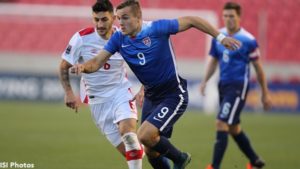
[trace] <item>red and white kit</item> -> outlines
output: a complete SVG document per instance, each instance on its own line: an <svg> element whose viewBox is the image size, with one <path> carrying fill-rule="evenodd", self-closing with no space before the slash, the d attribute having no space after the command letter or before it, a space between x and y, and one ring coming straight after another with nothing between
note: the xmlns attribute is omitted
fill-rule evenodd
<svg viewBox="0 0 300 169"><path fill-rule="evenodd" d="M97 126L101 131L114 146L119 145L122 141L121 136L119 133L117 123L123 119L132 118L137 119L137 112L135 102L129 101L134 97L130 91L131 86L126 76L125 62L120 54L117 53L110 57L106 64L96 72L89 74L82 74L80 89L81 101L89 104L92 112L92 116ZM97 32L95 28L86 28L74 34L69 43L65 51L62 55L62 58L73 65L77 63L84 63L91 59L96 55L97 55L107 42L107 40L102 39Z"/></svg>

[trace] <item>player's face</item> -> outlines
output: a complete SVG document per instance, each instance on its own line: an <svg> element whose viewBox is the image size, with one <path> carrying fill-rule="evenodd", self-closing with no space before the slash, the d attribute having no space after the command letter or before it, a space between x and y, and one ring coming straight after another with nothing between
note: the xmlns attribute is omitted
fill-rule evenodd
<svg viewBox="0 0 300 169"><path fill-rule="evenodd" d="M240 27L240 18L236 11L237 10L230 9L228 10L223 10L223 20L226 27L230 32L236 32Z"/></svg>
<svg viewBox="0 0 300 169"><path fill-rule="evenodd" d="M125 8L117 10L117 18L119 22L121 30L124 35L135 36L139 31L140 26L141 28L141 21L139 17L135 16L131 9L131 7L125 7Z"/></svg>
<svg viewBox="0 0 300 169"><path fill-rule="evenodd" d="M102 37L107 37L107 35L111 33L112 27L113 21L114 23L114 18L113 14L107 11L108 12L100 12L96 13L94 11L92 14L93 18L93 22L97 30L98 34Z"/></svg>

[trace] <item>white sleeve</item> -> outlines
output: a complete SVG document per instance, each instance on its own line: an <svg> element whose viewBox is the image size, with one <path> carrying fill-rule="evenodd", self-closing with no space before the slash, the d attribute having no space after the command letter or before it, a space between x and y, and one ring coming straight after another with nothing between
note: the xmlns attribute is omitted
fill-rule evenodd
<svg viewBox="0 0 300 169"><path fill-rule="evenodd" d="M78 32L76 33L75 33L69 42L68 46L67 47L62 55L62 59L66 60L68 62L73 65L77 63L80 57L80 51L82 44L82 40Z"/></svg>

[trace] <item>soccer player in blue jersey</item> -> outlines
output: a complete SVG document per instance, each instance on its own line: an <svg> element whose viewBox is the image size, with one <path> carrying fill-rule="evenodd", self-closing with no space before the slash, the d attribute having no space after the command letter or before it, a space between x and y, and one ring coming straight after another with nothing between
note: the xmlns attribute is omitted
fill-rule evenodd
<svg viewBox="0 0 300 169"><path fill-rule="evenodd" d="M142 123L138 131L138 138L145 147L145 151L153 168L158 169L169 169L170 167L164 157L170 159L174 164L173 169L184 169L191 159L190 154L179 151L175 146L171 144L168 138L171 137L173 126L185 111L188 103L188 95L186 81L177 74L175 58L170 39L170 35L181 32L193 27L216 38L225 46L230 49L237 49L240 45L239 41L222 34L204 20L198 17L188 16L170 20L160 20L149 22L143 22L141 9L139 3L133 0L123 1L116 9L117 17L120 24L121 31L115 32L105 47L95 58L84 64L79 64L72 67L71 71L75 73L90 73L95 71L102 67L112 54L119 52L137 77L143 85L145 93L142 114Z"/></svg>
<svg viewBox="0 0 300 169"><path fill-rule="evenodd" d="M221 32L226 35L234 38L240 41L242 45L241 48L235 51L230 51L222 46L216 39L213 39L210 54L211 55L204 79L200 86L201 93L204 94L206 83L214 73L219 64L220 70L220 79L219 83L220 109L217 117L216 126L217 130L214 148L212 164L207 167L207 169L219 169L224 154L228 143L228 134L231 135L241 150L250 160L250 164L248 164L248 169L259 169L264 166L264 162L261 160L252 147L248 138L241 128L240 121L240 115L245 103L249 84L250 69L249 65L251 62L254 67L261 89L262 96L261 100L266 111L270 108L271 104L266 81L264 73L260 59L259 60L260 55L257 42L253 36L243 28L240 25L241 8L239 4L231 2L225 4L223 11L223 19L225 24L225 28L221 29Z"/></svg>

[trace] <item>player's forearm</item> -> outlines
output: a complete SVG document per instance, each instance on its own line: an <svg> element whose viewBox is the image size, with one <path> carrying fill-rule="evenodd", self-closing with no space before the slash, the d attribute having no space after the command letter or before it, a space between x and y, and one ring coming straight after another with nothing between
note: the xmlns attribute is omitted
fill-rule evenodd
<svg viewBox="0 0 300 169"><path fill-rule="evenodd" d="M98 59L96 58L94 58L92 59L87 62L83 64L84 68L83 73L91 73L95 72L99 69L105 64L101 62L103 61L98 61Z"/></svg>
<svg viewBox="0 0 300 169"><path fill-rule="evenodd" d="M207 68L203 81L206 83L212 76L214 74L217 67L217 61L215 59L211 59L208 64Z"/></svg>
<svg viewBox="0 0 300 169"><path fill-rule="evenodd" d="M72 92L72 88L70 82L69 73L69 69L72 65L67 62L64 60L63 59L60 65L59 71L59 75L60 81L64 90L67 94L67 92Z"/></svg>
<svg viewBox="0 0 300 169"><path fill-rule="evenodd" d="M258 64L254 65L257 77L258 82L260 85L262 93L262 95L266 95L268 92L267 82L266 79L265 74L260 63L256 63Z"/></svg>
<svg viewBox="0 0 300 169"><path fill-rule="evenodd" d="M111 54L103 50L97 55L97 56L83 64L84 68L83 73L91 73L95 72L101 68L107 61L111 55Z"/></svg>
<svg viewBox="0 0 300 169"><path fill-rule="evenodd" d="M264 72L261 70L262 71L258 71L257 74L258 81L261 87L262 95L266 95L268 92L267 82L265 76Z"/></svg>
<svg viewBox="0 0 300 169"><path fill-rule="evenodd" d="M220 34L220 32L210 24L210 23L203 19L199 17L195 16L188 16L180 18L179 19L179 31L184 31L188 29L193 27L201 31L210 35L215 38Z"/></svg>

